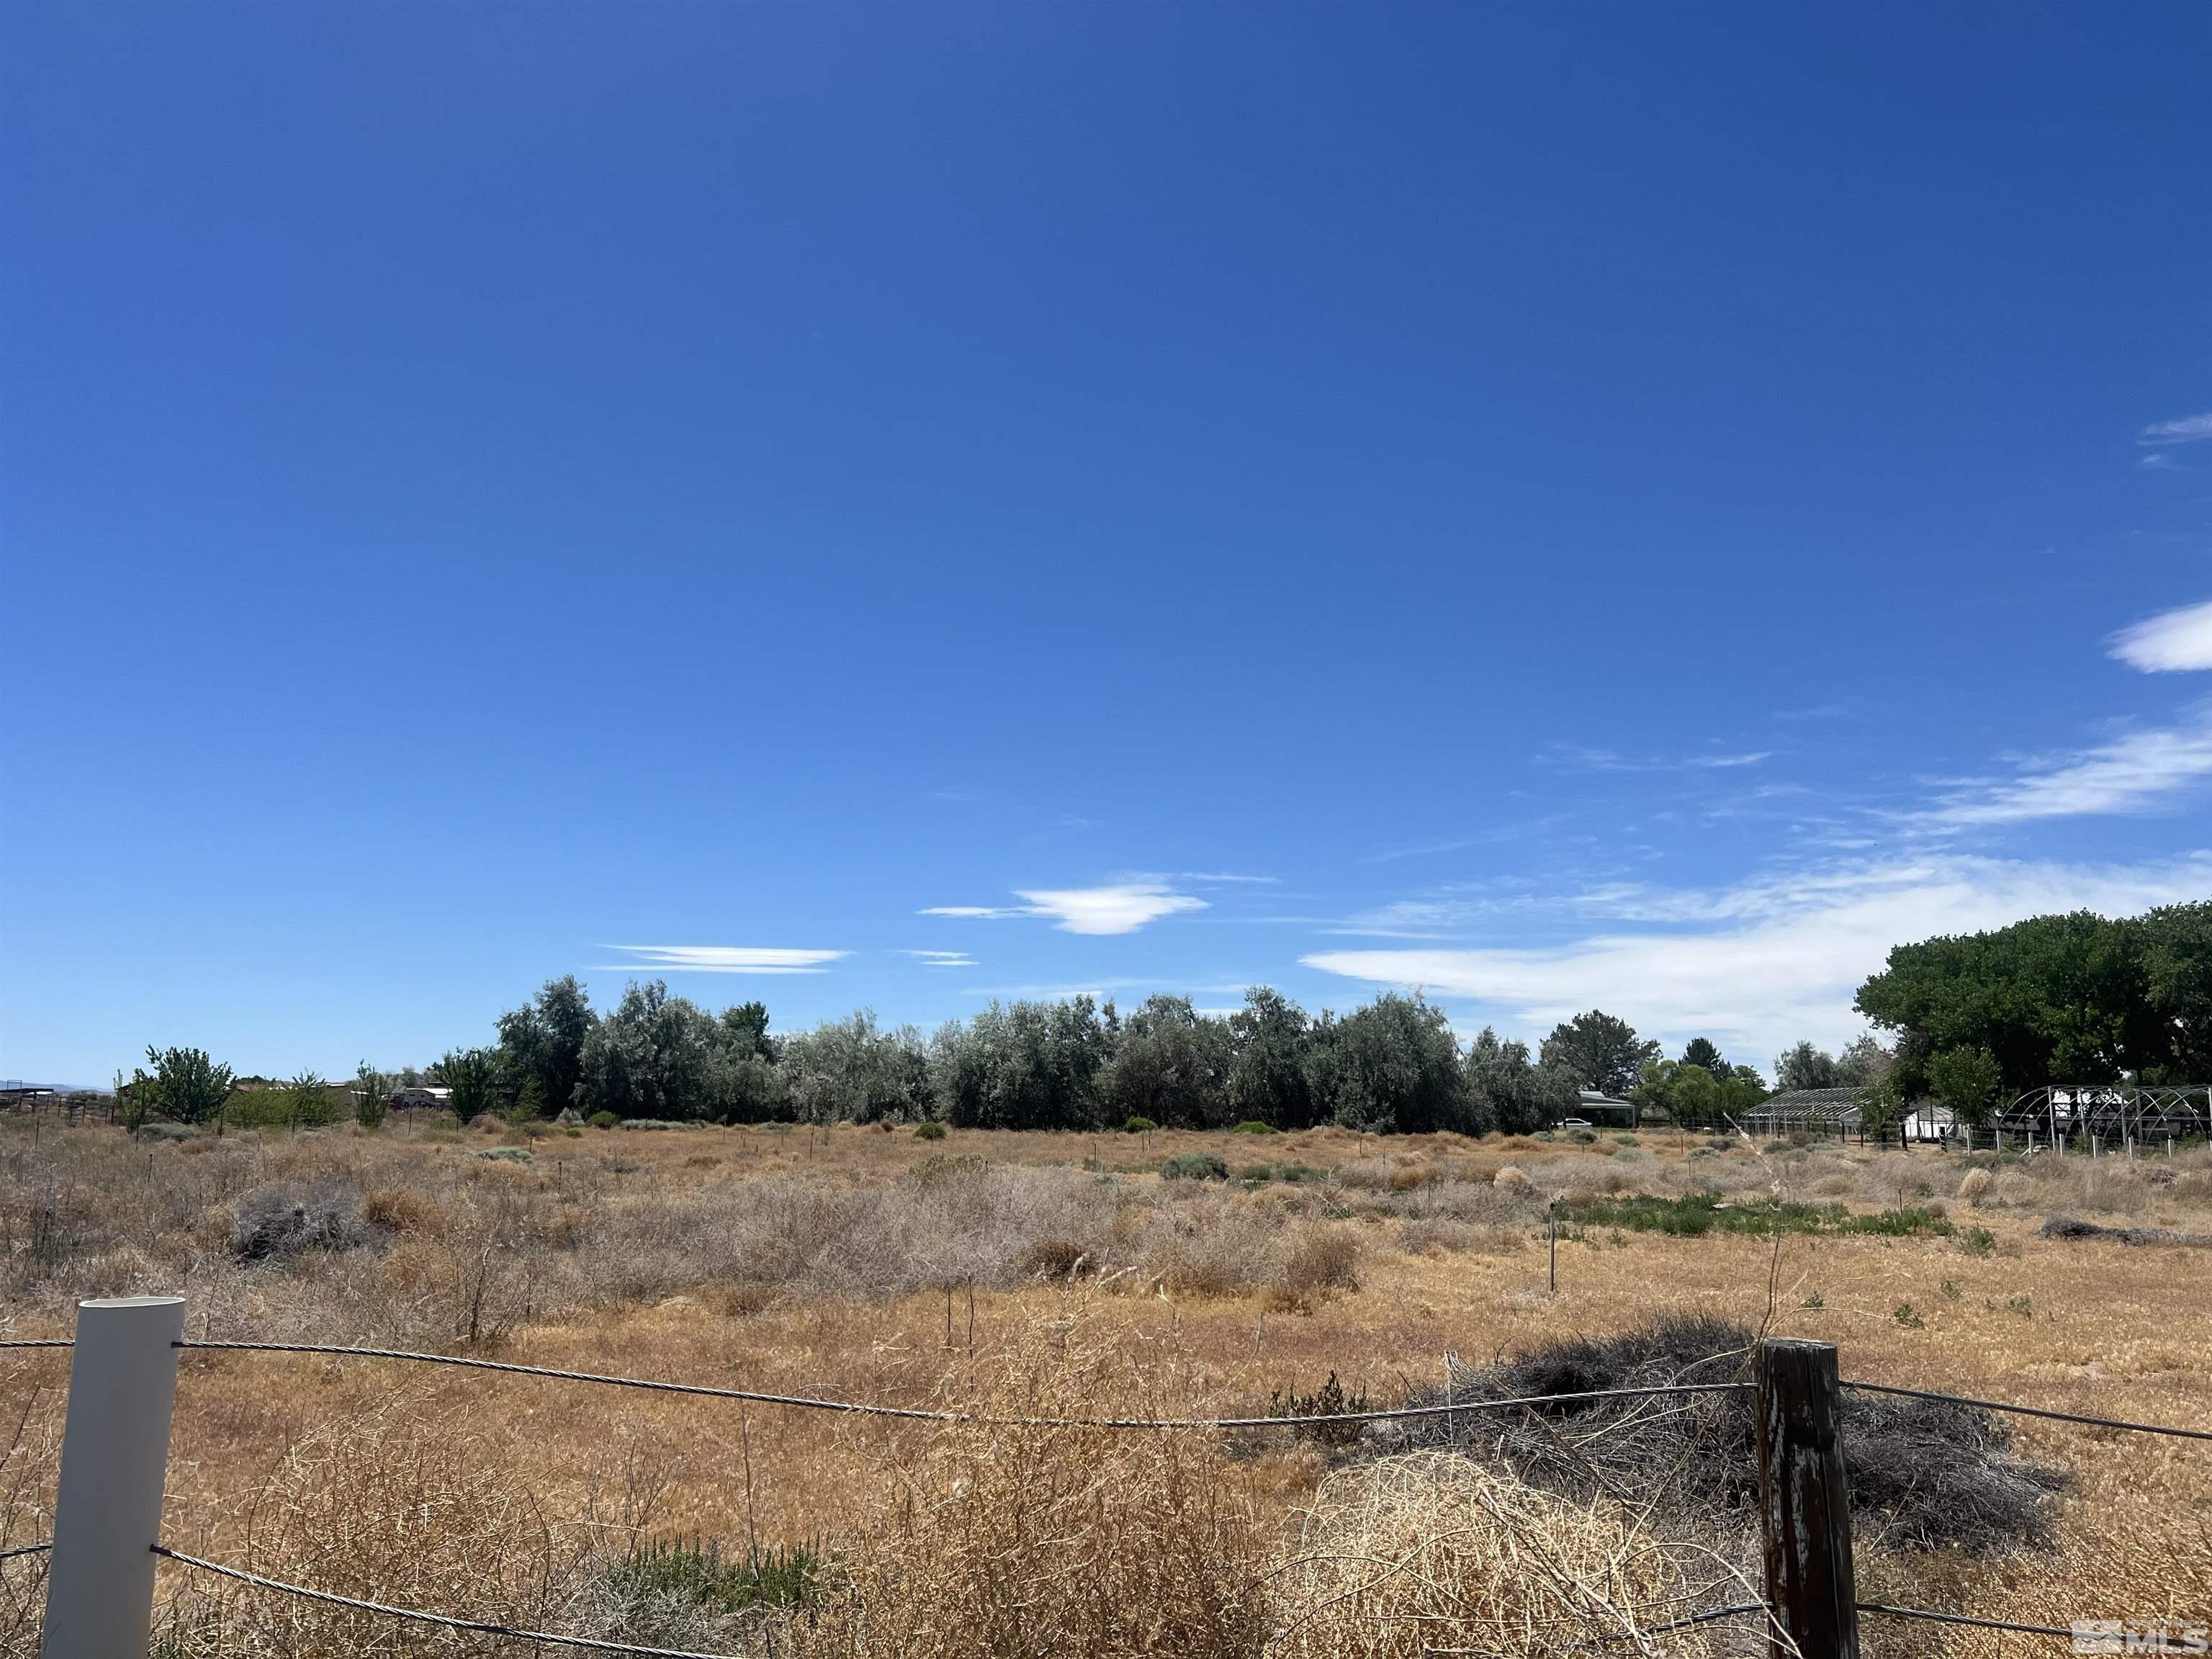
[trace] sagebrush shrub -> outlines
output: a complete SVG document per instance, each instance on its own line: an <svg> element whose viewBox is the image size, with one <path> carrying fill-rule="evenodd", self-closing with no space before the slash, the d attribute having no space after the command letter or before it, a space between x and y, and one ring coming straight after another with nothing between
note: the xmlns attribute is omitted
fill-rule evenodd
<svg viewBox="0 0 2212 1659"><path fill-rule="evenodd" d="M1225 1160L1216 1153L1194 1152L1175 1156L1163 1161L1158 1173L1166 1180L1206 1180L1226 1181L1230 1173Z"/></svg>

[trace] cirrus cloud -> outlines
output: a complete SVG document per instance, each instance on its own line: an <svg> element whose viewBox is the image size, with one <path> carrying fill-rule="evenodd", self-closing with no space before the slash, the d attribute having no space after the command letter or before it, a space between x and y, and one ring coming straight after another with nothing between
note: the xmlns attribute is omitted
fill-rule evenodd
<svg viewBox="0 0 2212 1659"><path fill-rule="evenodd" d="M1755 879L1717 892L1623 890L1605 900L1616 925L1561 944L1532 947L1367 949L1319 951L1300 958L1306 967L1376 985L1413 988L1493 1007L1535 1033L1593 1006L1612 1010L1674 1043L1699 1034L1761 1058L1805 1036L1834 1047L1859 1026L1850 1006L1857 988L1898 942L1998 927L2031 915L2087 908L2112 915L2198 898L2212 888L2212 852L2198 851L2165 863L2097 866L1935 854L1832 866Z"/></svg>
<svg viewBox="0 0 2212 1659"><path fill-rule="evenodd" d="M764 975L814 974L827 971L827 964L845 958L850 952L840 950L697 945L608 945L602 948L623 952L635 958L627 963L599 964L605 971L652 969L659 971Z"/></svg>

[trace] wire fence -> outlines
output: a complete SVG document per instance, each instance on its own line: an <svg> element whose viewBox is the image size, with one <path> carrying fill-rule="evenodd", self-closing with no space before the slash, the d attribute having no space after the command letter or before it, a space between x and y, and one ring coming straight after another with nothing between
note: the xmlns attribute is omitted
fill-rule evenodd
<svg viewBox="0 0 2212 1659"><path fill-rule="evenodd" d="M1756 1384L1745 1381L1670 1384L1483 1399L1458 1399L1433 1405L1331 1413L1243 1417L1116 1418L998 1416L927 1407L912 1407L626 1376L423 1352L343 1345L185 1340L173 1345L183 1350L313 1355L335 1358L386 1359L797 1408L979 1426L1106 1430L1252 1430L1389 1421L1613 1398L1753 1391ZM1853 1390L1946 1403L2110 1430L2212 1442L2212 1430L2152 1424L1846 1377L1842 1385ZM0 1348L70 1348L69 1339L0 1340Z"/></svg>
<svg viewBox="0 0 2212 1659"><path fill-rule="evenodd" d="M1591 1403L1606 1400L1748 1392L1758 1386L1748 1381L1676 1383L1480 1399L1459 1399L1436 1405L1304 1415L1136 1418L1013 1416L896 1406L605 1374L413 1351L342 1345L185 1340L172 1343L176 1349L214 1352L292 1354L399 1361L748 1403L978 1427L1109 1431L1210 1431L1297 1429ZM156 1544L153 1553L185 1567L268 1592L441 1628L582 1650L644 1656L644 1659L739 1659L736 1656L526 1629L491 1621L397 1607L314 1589L224 1565ZM2212 1431L2131 1421L1846 1378L1842 1386L1860 1391L1949 1403L2102 1429L2212 1442ZM1857 1602L1857 1611L1876 1616L2039 1636L2076 1638L2080 1630L1873 1602ZM1774 1613L1768 1603L1758 1601L1707 1609L1636 1632L1638 1636L1659 1635L1732 1618ZM71 1348L69 1339L0 1339L0 1349ZM2144 1635L2132 1651L2196 1653L2202 1650ZM51 1542L0 1550L0 1562L46 1552ZM1440 1655L1471 1650L1440 1648L1427 1650Z"/></svg>

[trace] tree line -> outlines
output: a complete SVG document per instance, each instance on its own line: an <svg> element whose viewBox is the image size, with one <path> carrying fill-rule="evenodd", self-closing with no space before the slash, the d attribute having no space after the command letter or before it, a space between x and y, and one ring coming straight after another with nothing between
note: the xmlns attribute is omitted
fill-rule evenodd
<svg viewBox="0 0 2212 1659"><path fill-rule="evenodd" d="M1440 1010L1420 996L1386 994L1346 1014L1311 1014L1272 988L1253 988L1226 1017L1200 1012L1186 996L1155 994L1125 1016L1112 1000L994 1002L975 1016L925 1034L913 1025L884 1027L866 1011L788 1036L772 1035L767 1007L756 1000L712 1013L654 981L630 984L617 1007L599 1014L572 976L549 982L532 1001L500 1017L494 1045L447 1054L431 1070L453 1093L454 1109L547 1116L566 1108L628 1119L814 1122L938 1120L961 1127L1097 1130L1139 1120L1168 1127L1217 1128L1249 1122L1286 1130L1334 1124L1380 1133L1530 1131L1572 1115L1584 1086L1620 1093L1634 1085L1657 1046L1639 1041L1626 1023L1596 1011L1560 1024L1536 1052L1487 1028L1462 1052Z"/></svg>
<svg viewBox="0 0 2212 1659"><path fill-rule="evenodd" d="M963 1127L1097 1129L1134 1124L1207 1130L1253 1122L1284 1131L1332 1124L1376 1133L1530 1133L1576 1115L1584 1088L1668 1107L1699 1122L1765 1094L1751 1067L1729 1067L1702 1038L1686 1051L1705 1089L1619 1018L1595 1010L1559 1024L1535 1051L1486 1027L1462 1050L1441 1010L1418 994L1386 994L1346 1014L1311 1014L1272 988L1253 988L1226 1017L1198 1011L1186 996L1154 995L1125 1016L1110 999L999 1002L927 1035L912 1025L884 1027L866 1011L789 1036L773 1033L766 1005L754 1000L712 1012L654 981L629 985L617 1006L601 1013L573 975L549 981L532 1000L498 1017L492 1043L449 1051L423 1073L386 1074L364 1061L349 1091L313 1074L246 1089L200 1049L148 1050L151 1067L121 1086L127 1122L159 1115L185 1122L320 1123L349 1093L362 1121L379 1121L397 1085L420 1078L449 1090L448 1105L464 1121L489 1111L519 1121L560 1115L711 1122L936 1121Z"/></svg>
<svg viewBox="0 0 2212 1659"><path fill-rule="evenodd" d="M973 1127L1097 1129L1136 1121L1197 1129L1255 1122L1285 1130L1332 1123L1373 1132L1528 1133L1576 1115L1581 1089L1591 1089L1691 1126L1722 1125L1768 1097L1762 1076L1699 1036L1671 1059L1622 1019L1595 1009L1559 1024L1535 1050L1486 1028L1461 1049L1439 1009L1418 994L1387 994L1347 1014L1311 1014L1271 988L1253 988L1225 1018L1198 1011L1185 996L1154 995L1125 1016L1109 999L1000 1002L927 1035L910 1025L884 1027L866 1011L793 1036L773 1035L766 1005L752 1000L713 1013L655 981L633 984L602 1014L572 975L497 1018L491 1043L449 1052L428 1071L464 1120L488 1111L521 1120L562 1115L718 1122L933 1121ZM2085 911L1896 947L1857 993L1856 1007L1893 1045L1865 1036L1835 1055L1801 1041L1773 1062L1778 1089L1850 1087L1876 1126L1930 1097L1978 1123L2006 1101L2046 1083L2212 1082L2212 902L2112 921ZM346 1092L312 1073L252 1092L255 1117L240 1115L238 1081L200 1050L168 1048L120 1087L126 1121L325 1121ZM363 1116L375 1117L399 1080L364 1063L349 1091Z"/></svg>

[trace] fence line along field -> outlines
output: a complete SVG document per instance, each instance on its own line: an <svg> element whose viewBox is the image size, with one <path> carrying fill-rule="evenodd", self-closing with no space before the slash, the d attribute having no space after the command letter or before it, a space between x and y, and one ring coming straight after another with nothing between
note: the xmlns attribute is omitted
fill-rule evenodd
<svg viewBox="0 0 2212 1659"><path fill-rule="evenodd" d="M2211 1427L2212 1169L2202 1147L2154 1159L2017 1158L1575 1130L1546 1137L1058 1133L753 1128L464 1132L430 1121L143 1142L110 1127L0 1127L0 1220L13 1339L67 1335L80 1297L181 1291L188 1339L406 1347L567 1369L1007 1417L1301 1417L1297 1431L1121 1433L856 1417L334 1356L186 1352L179 1376L164 1541L177 1551L339 1595L619 1642L722 1652L875 1654L1750 1653L1765 1637L1724 1622L1657 1632L1674 1614L1757 1599L1759 1573L1746 1410L1735 1393L1358 1425L1321 1420L1344 1412L1744 1375L1758 1334L1837 1342L1846 1376L2152 1423ZM2184 1626L2212 1620L2212 1445L1861 1395L1843 1423L1866 1599L2052 1626L2095 1617ZM171 1656L526 1650L286 1597L164 1563L156 1650ZM0 1353L9 1445L0 1476L0 1551L48 1535L68 1353ZM1868 1653L1982 1656L2051 1650L2049 1638L1869 1623ZM34 1651L44 1569L37 1554L0 1561L0 1640Z"/></svg>

